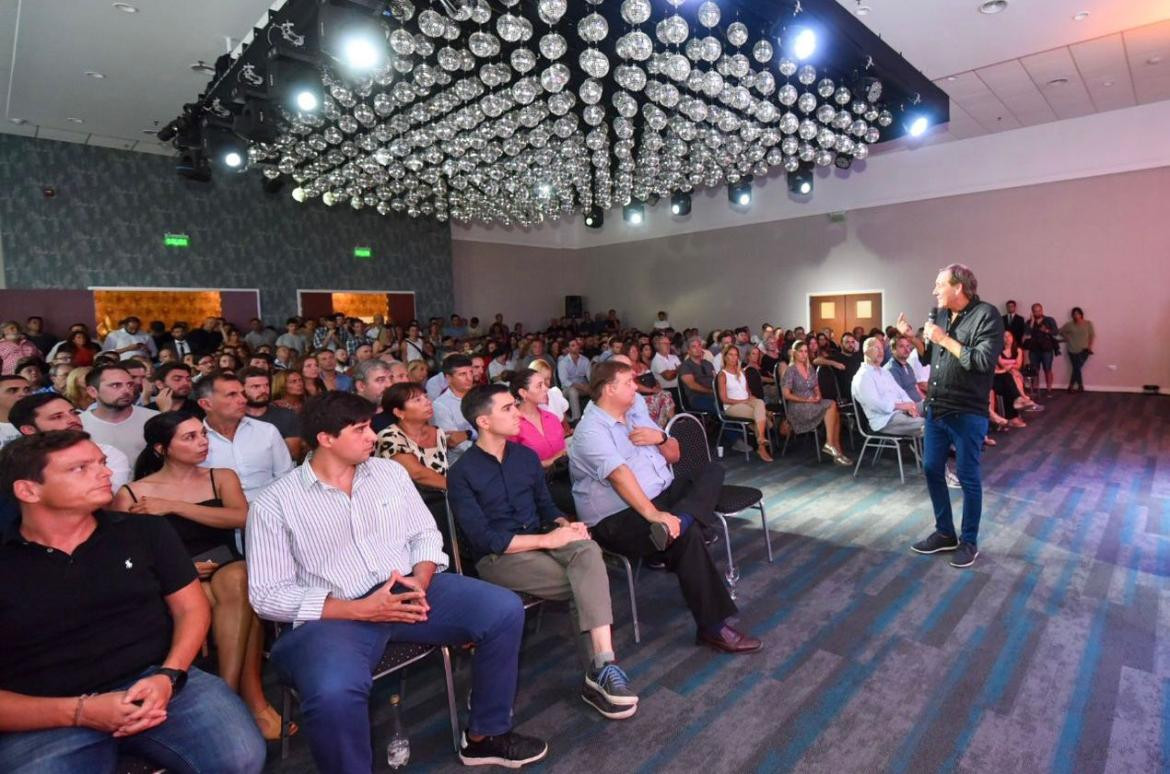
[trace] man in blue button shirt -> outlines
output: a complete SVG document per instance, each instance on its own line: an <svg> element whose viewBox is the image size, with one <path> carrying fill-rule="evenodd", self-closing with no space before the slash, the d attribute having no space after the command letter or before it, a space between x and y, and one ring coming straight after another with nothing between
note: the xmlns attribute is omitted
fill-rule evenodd
<svg viewBox="0 0 1170 774"><path fill-rule="evenodd" d="M631 556L647 557L660 553L668 570L676 574L685 599L698 625L698 642L730 654L760 650L761 642L734 629L727 620L738 611L704 545L700 529L693 522L710 523L723 483L723 468L711 463L692 473L676 475L670 466L679 460L679 443L665 434L656 424L632 411L637 394L631 366L613 360L595 366L591 382L591 402L575 432L570 453L570 471L578 516L591 527L592 537L609 550Z"/></svg>
<svg viewBox="0 0 1170 774"><path fill-rule="evenodd" d="M461 400L464 417L478 432L477 441L452 467L448 475L448 496L452 511L472 552L480 579L543 599L568 600L579 630L586 636L585 649L590 658L581 698L604 716L613 720L630 717L636 712L638 697L629 689L627 676L615 663L611 632L612 612L608 578L599 545L590 539L585 524L570 522L552 502L538 455L527 447L507 440L520 432L520 417L514 399L505 385L476 386Z"/></svg>

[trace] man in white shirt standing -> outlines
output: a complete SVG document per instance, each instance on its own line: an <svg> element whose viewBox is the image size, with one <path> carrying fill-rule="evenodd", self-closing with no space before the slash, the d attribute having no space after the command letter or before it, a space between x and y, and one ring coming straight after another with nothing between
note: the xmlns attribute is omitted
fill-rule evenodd
<svg viewBox="0 0 1170 774"><path fill-rule="evenodd" d="M884 354L884 343L875 336L865 340L864 349L865 362L852 379L852 395L854 402L861 406L872 429L886 434L911 436L922 434L925 420L920 414L917 402L895 380L892 374L881 365Z"/></svg>
<svg viewBox="0 0 1170 774"><path fill-rule="evenodd" d="M135 461L146 445L143 432L144 424L159 412L134 404L135 396L134 382L129 372L120 365L104 365L93 369L86 377L87 392L95 401L91 408L82 414L82 426L95 443L114 446L125 454L128 459Z"/></svg>
<svg viewBox="0 0 1170 774"><path fill-rule="evenodd" d="M581 417L581 398L589 394L590 361L582 355L582 341L578 338L574 338L569 341L567 353L561 356L556 370L562 391L568 399L570 404L571 419L575 421Z"/></svg>
<svg viewBox="0 0 1170 774"><path fill-rule="evenodd" d="M153 361L157 355L157 349L153 339L150 335L140 330L140 321L138 317L131 316L122 320L120 328L109 333L103 343L103 350L117 353L123 360L141 356Z"/></svg>
<svg viewBox="0 0 1170 774"><path fill-rule="evenodd" d="M675 389L678 385L678 369L681 363L680 358L671 351L671 342L669 336L661 335L653 339L656 352L651 361L651 370L662 389Z"/></svg>
<svg viewBox="0 0 1170 774"><path fill-rule="evenodd" d="M473 365L469 357L459 354L453 354L444 359L443 370L448 382L448 388L434 402L434 411L433 424L447 434L448 462L452 465L472 444L472 428L463 415L461 405L464 395L474 386Z"/></svg>
<svg viewBox="0 0 1170 774"><path fill-rule="evenodd" d="M80 411L64 397L53 393L36 393L24 397L13 406L10 415L11 422L23 436L62 430L83 430ZM111 491L115 492L132 479L132 463L123 452L111 445L98 443L99 448L105 456L105 465L111 472Z"/></svg>
<svg viewBox="0 0 1170 774"><path fill-rule="evenodd" d="M206 459L201 466L207 468L229 468L237 473L249 502L270 483L294 468L289 450L275 425L245 415L247 403L242 382L232 373L214 372L196 383L193 393L199 406L206 412L205 425L208 431L209 451Z"/></svg>

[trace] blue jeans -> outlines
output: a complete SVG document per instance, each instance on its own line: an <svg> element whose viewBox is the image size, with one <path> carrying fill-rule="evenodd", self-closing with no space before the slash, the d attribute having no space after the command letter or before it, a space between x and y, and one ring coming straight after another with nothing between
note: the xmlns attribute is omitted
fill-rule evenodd
<svg viewBox="0 0 1170 774"><path fill-rule="evenodd" d="M262 771L267 749L253 718L240 699L219 678L192 667L186 687L167 705L167 718L162 724L127 738L115 739L111 734L87 728L73 727L0 734L0 771L45 774L73 774L77 772L114 774L119 753L127 753L146 759L169 772L219 774L250 774ZM126 690L136 678L114 690Z"/></svg>
<svg viewBox="0 0 1170 774"><path fill-rule="evenodd" d="M713 395L692 393L687 393L686 397L687 405L692 411L703 412L714 414L715 410L714 400Z"/></svg>
<svg viewBox="0 0 1170 774"><path fill-rule="evenodd" d="M435 573L426 594L430 609L428 620L412 624L326 620L312 621L283 633L272 648L271 663L299 692L306 735L318 770L323 772L368 774L373 766L368 703L373 671L389 642L458 646L470 642L477 643L473 660L473 688L469 732L479 735L497 735L510 731L525 610L518 596L507 589L452 573Z"/></svg>
<svg viewBox="0 0 1170 774"><path fill-rule="evenodd" d="M924 441L924 472L934 511L937 531L949 537L955 537L955 530L950 495L945 478L945 467L950 446L956 449L957 467L956 472L963 491L963 507L961 541L976 545L982 506L982 491L980 462L983 442L988 430L988 418L968 413L950 414L936 418L933 409L929 409L926 417Z"/></svg>

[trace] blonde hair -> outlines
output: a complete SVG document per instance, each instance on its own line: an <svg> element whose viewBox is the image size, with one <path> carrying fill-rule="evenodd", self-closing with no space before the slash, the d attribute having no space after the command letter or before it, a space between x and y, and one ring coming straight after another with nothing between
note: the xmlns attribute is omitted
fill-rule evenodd
<svg viewBox="0 0 1170 774"><path fill-rule="evenodd" d="M86 379L93 367L87 366L74 368L66 378L65 396L78 410L85 410L95 401L88 393L86 387Z"/></svg>
<svg viewBox="0 0 1170 774"><path fill-rule="evenodd" d="M411 379L411 381L415 381L412 375L420 367L423 371L425 381L425 376L428 372L428 367L426 362L421 359L416 359L408 362L407 365L407 372Z"/></svg>
<svg viewBox="0 0 1170 774"><path fill-rule="evenodd" d="M552 370L548 363L542 358L537 358L531 362L528 366L529 369L536 371L547 377L551 377Z"/></svg>

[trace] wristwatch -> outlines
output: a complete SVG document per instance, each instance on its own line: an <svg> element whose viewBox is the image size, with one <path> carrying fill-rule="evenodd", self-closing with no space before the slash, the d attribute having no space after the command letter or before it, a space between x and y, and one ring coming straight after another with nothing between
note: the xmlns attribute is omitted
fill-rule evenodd
<svg viewBox="0 0 1170 774"><path fill-rule="evenodd" d="M662 430L664 438L659 442L658 442L657 446L662 446L670 440L670 436Z"/></svg>
<svg viewBox="0 0 1170 774"><path fill-rule="evenodd" d="M169 679L172 689L172 696L177 695L184 687L188 679L188 671L165 667L161 667L154 673L164 675Z"/></svg>

